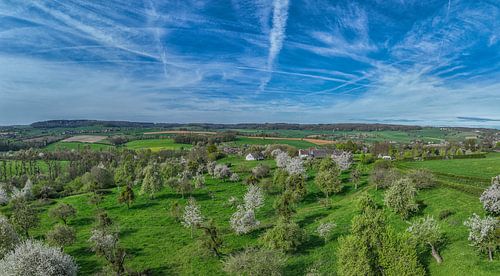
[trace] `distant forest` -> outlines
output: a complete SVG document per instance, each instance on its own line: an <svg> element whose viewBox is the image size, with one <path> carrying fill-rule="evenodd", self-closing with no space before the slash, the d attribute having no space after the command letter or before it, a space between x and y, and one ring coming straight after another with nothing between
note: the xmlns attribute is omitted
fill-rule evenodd
<svg viewBox="0 0 500 276"><path fill-rule="evenodd" d="M105 127L160 128L190 128L213 129L244 129L267 130L311 130L316 131L325 130L348 131L368 131L397 130L405 131L412 130L421 130L421 126L385 124L344 123L332 124L299 124L277 123L252 123L230 124L191 123L186 124L174 123L156 123L140 122L118 121L81 120L51 120L49 121L36 122L30 125L35 128L64 128L91 127L100 126Z"/></svg>

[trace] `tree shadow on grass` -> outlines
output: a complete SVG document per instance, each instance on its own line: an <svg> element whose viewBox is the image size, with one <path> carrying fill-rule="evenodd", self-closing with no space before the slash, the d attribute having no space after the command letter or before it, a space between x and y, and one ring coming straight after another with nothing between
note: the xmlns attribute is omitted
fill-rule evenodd
<svg viewBox="0 0 500 276"><path fill-rule="evenodd" d="M191 197L195 198L198 201L212 200L208 192L203 193L191 194L192 195L186 194L184 195L184 199L188 199ZM177 194L170 193L166 194L162 194L158 196L151 200L159 200L176 199L178 200L183 198L181 194Z"/></svg>
<svg viewBox="0 0 500 276"><path fill-rule="evenodd" d="M321 219L327 216L328 216L328 214L323 212L319 213L318 213L311 215L307 216L299 222L299 224L301 227L305 227L305 226L315 222L316 221Z"/></svg>
<svg viewBox="0 0 500 276"><path fill-rule="evenodd" d="M120 230L120 237L125 237L130 235L138 231L136 230L138 229L129 228L125 228L127 229Z"/></svg>
<svg viewBox="0 0 500 276"><path fill-rule="evenodd" d="M128 247L127 246L126 251L129 256L137 256L141 255L141 254L143 251L143 249L138 247Z"/></svg>
<svg viewBox="0 0 500 276"><path fill-rule="evenodd" d="M301 202L302 203L309 204L317 202L319 198L323 196L323 193L321 192L315 192L311 193L308 193Z"/></svg>
<svg viewBox="0 0 500 276"><path fill-rule="evenodd" d="M309 237L307 241L300 246L299 247L297 251L298 252L299 252L302 254L309 252L315 248L323 246L325 244L323 239L315 235L309 235Z"/></svg>
<svg viewBox="0 0 500 276"><path fill-rule="evenodd" d="M148 269L144 271L138 272L138 274L136 275L153 276L173 275L178 275L178 271L172 267L171 266L163 265L165 266L155 267L157 268Z"/></svg>
<svg viewBox="0 0 500 276"><path fill-rule="evenodd" d="M140 210L154 206L158 205L158 203L153 201L150 201L150 202L138 204L133 204L130 208L130 210Z"/></svg>
<svg viewBox="0 0 500 276"><path fill-rule="evenodd" d="M254 238L254 239L258 239L260 237L269 229L273 227L273 225L271 224L265 224L267 225L262 225L258 228L249 233L248 236Z"/></svg>
<svg viewBox="0 0 500 276"><path fill-rule="evenodd" d="M94 221L94 219L89 217L82 217L80 218L72 219L68 221L68 225L73 226L73 225L80 226L92 224Z"/></svg>
<svg viewBox="0 0 500 276"><path fill-rule="evenodd" d="M162 194L158 196L157 196L153 199L150 200L159 200L176 199L181 199L182 197L182 195L180 194L169 193L167 194ZM185 195L184 198L189 198L189 196Z"/></svg>
<svg viewBox="0 0 500 276"><path fill-rule="evenodd" d="M72 256L77 256L78 258L77 265L78 263L79 269L79 273L82 273L82 275L91 275L99 271L101 267L101 264L95 260L93 259L89 259L95 254L89 249L91 248L82 247L77 249L69 251L68 253Z"/></svg>
<svg viewBox="0 0 500 276"><path fill-rule="evenodd" d="M306 275L307 270L308 268L311 264L304 260L300 260L300 261L290 264L285 267L285 271L284 275Z"/></svg>
<svg viewBox="0 0 500 276"><path fill-rule="evenodd" d="M411 215L413 216L420 216L424 214L424 211L427 206L423 200L417 200L417 203L416 201L418 208L418 210Z"/></svg>

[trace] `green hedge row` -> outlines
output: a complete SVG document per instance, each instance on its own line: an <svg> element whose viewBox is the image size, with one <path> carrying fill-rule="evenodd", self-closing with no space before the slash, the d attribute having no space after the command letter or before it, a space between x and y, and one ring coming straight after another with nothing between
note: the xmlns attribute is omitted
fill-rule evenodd
<svg viewBox="0 0 500 276"><path fill-rule="evenodd" d="M478 196L478 197L483 193L484 189L479 187L454 183L446 181L439 180L437 181L438 185L446 187L460 191L467 193L471 195Z"/></svg>

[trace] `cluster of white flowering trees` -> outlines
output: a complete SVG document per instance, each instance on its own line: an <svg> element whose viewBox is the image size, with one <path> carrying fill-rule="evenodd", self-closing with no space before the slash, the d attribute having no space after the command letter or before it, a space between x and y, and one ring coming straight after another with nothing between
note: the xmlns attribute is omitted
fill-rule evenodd
<svg viewBox="0 0 500 276"><path fill-rule="evenodd" d="M332 158L333 160L342 171L347 170L350 168L353 162L353 155L351 152L347 151L337 151L339 152L335 152L332 154Z"/></svg>
<svg viewBox="0 0 500 276"><path fill-rule="evenodd" d="M78 268L74 260L70 255L66 254L60 248L50 247L38 241L28 239L20 243L12 250L7 253L0 262L0 275L45 275L50 276L73 275L77 275Z"/></svg>
<svg viewBox="0 0 500 276"><path fill-rule="evenodd" d="M500 215L500 175L495 177L492 180L492 185L481 194L480 200L483 204L484 209L489 213L490 213L497 216Z"/></svg>
<svg viewBox="0 0 500 276"><path fill-rule="evenodd" d="M284 169L286 171L291 175L295 174L299 174L301 175L305 173L305 169L304 167L303 160L298 157L291 158L286 152L279 151L276 156L275 158L276 162L278 168Z"/></svg>
<svg viewBox="0 0 500 276"><path fill-rule="evenodd" d="M493 261L493 254L497 249L499 247L497 234L500 227L500 223L498 217L486 216L483 219L475 213L463 224L469 228L469 236L468 238L472 246L476 247L480 252L487 253L490 261ZM482 193L480 199L486 212L495 216L500 216L500 175L492 178L492 185Z"/></svg>
<svg viewBox="0 0 500 276"><path fill-rule="evenodd" d="M470 232L468 238L471 243L471 245L477 247L480 252L487 252L490 261L494 260L493 259L493 253L498 246L498 241L496 235L496 231L499 226L499 222L498 219L490 216L486 216L485 218L480 218L477 214L473 214L468 220L464 222L464 225L468 227Z"/></svg>
<svg viewBox="0 0 500 276"><path fill-rule="evenodd" d="M232 216L230 220L230 224L233 230L238 234L245 234L250 232L257 227L260 223L255 216L255 211L263 206L264 202L264 196L262 191L260 187L254 185L250 185L247 192L244 197L244 203L237 206L237 210Z"/></svg>
<svg viewBox="0 0 500 276"><path fill-rule="evenodd" d="M33 185L30 179L28 179L25 184L23 188L20 190L15 187L12 187L12 190L10 195L10 197L6 187L2 184L0 184L0 205L4 205L8 204L11 200L31 200L33 197Z"/></svg>

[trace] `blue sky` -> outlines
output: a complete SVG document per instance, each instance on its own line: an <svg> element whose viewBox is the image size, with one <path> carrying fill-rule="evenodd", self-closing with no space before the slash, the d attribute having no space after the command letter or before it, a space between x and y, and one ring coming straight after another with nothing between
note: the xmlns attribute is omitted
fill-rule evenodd
<svg viewBox="0 0 500 276"><path fill-rule="evenodd" d="M378 122L433 125L499 125L500 112L500 1L453 1L395 0L351 1L267 0L166 1L152 0L138 1L56 0L36 1L0 0L0 125L23 123L49 119L75 119L79 118L165 122L297 122L301 123Z"/></svg>

